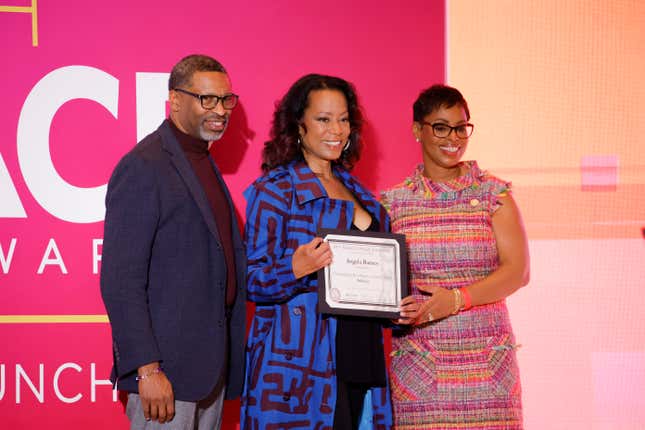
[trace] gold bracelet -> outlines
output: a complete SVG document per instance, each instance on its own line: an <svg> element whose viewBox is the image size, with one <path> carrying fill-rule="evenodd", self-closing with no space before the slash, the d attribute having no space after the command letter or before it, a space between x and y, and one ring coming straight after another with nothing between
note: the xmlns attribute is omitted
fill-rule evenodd
<svg viewBox="0 0 645 430"><path fill-rule="evenodd" d="M463 297L461 292L459 288L456 288L452 289L454 297L455 297L455 305L453 310L451 314L453 315L457 314L461 310L463 303Z"/></svg>

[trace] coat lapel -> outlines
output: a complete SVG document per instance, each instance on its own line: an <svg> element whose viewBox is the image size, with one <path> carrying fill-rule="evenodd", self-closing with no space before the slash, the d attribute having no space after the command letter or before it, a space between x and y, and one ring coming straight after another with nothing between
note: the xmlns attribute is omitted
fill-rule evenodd
<svg viewBox="0 0 645 430"><path fill-rule="evenodd" d="M356 198L361 204L378 222L382 229L387 229L388 227L383 223L388 219L384 208L364 186L352 175L346 170L337 166L334 171L338 177L340 177L345 186Z"/></svg>
<svg viewBox="0 0 645 430"><path fill-rule="evenodd" d="M323 197L327 197L326 191L319 180L305 162L300 161L289 164L289 172L292 178L292 182L294 185L296 199L299 205L302 205L309 202Z"/></svg>
<svg viewBox="0 0 645 430"><path fill-rule="evenodd" d="M219 235L211 209L205 193L200 183L182 149L172 131L169 124L165 121L160 127L163 148L170 154L170 160L183 180L199 209L203 219L212 235L213 235L216 241L220 242Z"/></svg>
<svg viewBox="0 0 645 430"><path fill-rule="evenodd" d="M289 164L289 170L295 190L296 201L300 205L323 198L328 198L327 193L321 183L305 162L299 161ZM334 174L340 178L344 185L356 198L360 203L378 222L381 228L388 229L384 222L388 220L385 210L365 187L352 175L346 170L339 166L334 166ZM353 208L352 202L325 199L320 203L322 213L335 213L334 217L337 226L324 226L320 222L316 223L317 227L348 228L351 224L351 213L346 213L346 208Z"/></svg>

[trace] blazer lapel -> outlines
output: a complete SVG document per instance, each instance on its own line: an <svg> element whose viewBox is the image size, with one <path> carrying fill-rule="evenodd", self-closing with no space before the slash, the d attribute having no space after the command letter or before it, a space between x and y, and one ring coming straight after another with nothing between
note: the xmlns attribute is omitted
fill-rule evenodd
<svg viewBox="0 0 645 430"><path fill-rule="evenodd" d="M226 184L218 167L214 161L210 153L208 157L217 179L221 185L226 198L229 209L231 220L231 229L232 229L234 245L241 248L241 238L239 235L240 230L239 227L237 215L234 204L227 185Z"/></svg>
<svg viewBox="0 0 645 430"><path fill-rule="evenodd" d="M165 121L160 128L163 148L170 154L170 160L185 183L192 197L196 203L209 230L216 240L220 243L219 234L211 209L205 193L187 158L183 152L169 125Z"/></svg>

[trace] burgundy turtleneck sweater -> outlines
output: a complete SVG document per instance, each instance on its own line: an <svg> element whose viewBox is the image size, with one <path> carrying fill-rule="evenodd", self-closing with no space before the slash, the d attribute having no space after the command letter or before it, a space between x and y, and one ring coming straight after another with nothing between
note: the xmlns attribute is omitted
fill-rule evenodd
<svg viewBox="0 0 645 430"><path fill-rule="evenodd" d="M228 203L224 189L224 184L219 181L215 172L214 165L209 155L208 142L188 135L178 129L172 120L168 120L181 147L201 184L211 208L212 214L216 223L219 234L219 239L224 252L227 270L226 293L226 304L228 308L234 304L236 295L236 276L235 257L232 240L232 228L231 209Z"/></svg>

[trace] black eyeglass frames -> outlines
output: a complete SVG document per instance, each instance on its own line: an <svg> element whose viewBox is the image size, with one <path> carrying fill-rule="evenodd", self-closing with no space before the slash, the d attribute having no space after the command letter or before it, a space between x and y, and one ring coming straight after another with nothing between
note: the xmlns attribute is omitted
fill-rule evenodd
<svg viewBox="0 0 645 430"><path fill-rule="evenodd" d="M239 96L235 94L229 94L222 96L215 95L211 94L204 94L204 95L195 93L179 88L175 88L172 90L186 94L199 99L201 105L203 109L208 110L213 110L221 100L222 106L226 109L233 109L237 104Z"/></svg>
<svg viewBox="0 0 645 430"><path fill-rule="evenodd" d="M474 129L474 125L469 123L453 126L443 123L430 123L425 121L421 121L421 125L427 125L431 127L435 137L444 138L448 137L452 133L453 129L458 138L465 139L471 136Z"/></svg>

